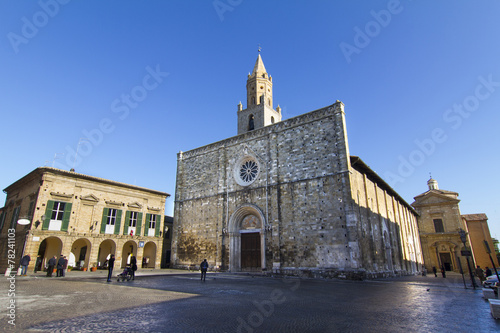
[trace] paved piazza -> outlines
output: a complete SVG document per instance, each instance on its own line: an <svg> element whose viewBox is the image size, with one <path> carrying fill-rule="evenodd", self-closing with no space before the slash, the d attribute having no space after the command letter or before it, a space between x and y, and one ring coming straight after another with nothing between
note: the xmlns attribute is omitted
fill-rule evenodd
<svg viewBox="0 0 500 333"><path fill-rule="evenodd" d="M452 274L446 279L432 276L419 276L371 281L316 280L292 278L278 278L222 273L209 273L206 282L200 282L198 274L170 270L168 275L161 275L166 271L157 271L148 276L138 276L135 281L105 283L105 272L70 272L66 278L47 278L40 275L16 278L15 288L16 298L16 328L8 323L9 283L6 277L0 277L2 319L0 325L0 331L39 332L295 332L500 332L500 320L496 321L491 317L488 302L483 299L481 290L465 289L460 275Z"/></svg>

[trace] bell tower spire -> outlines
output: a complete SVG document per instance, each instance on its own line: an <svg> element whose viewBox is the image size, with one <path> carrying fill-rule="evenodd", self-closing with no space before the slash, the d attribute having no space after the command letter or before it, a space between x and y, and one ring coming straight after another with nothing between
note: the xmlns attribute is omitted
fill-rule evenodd
<svg viewBox="0 0 500 333"><path fill-rule="evenodd" d="M259 53L255 64L252 73L248 75L247 84L247 107L258 105L264 103L271 108L273 107L272 94L272 77L268 75L260 54Z"/></svg>
<svg viewBox="0 0 500 333"><path fill-rule="evenodd" d="M252 73L248 75L246 87L247 89L247 109L242 110L238 105L238 134L240 134L281 121L281 114L279 105L275 111L273 108L273 88L272 77L267 72L260 54L261 50L259 46L259 53L253 69Z"/></svg>

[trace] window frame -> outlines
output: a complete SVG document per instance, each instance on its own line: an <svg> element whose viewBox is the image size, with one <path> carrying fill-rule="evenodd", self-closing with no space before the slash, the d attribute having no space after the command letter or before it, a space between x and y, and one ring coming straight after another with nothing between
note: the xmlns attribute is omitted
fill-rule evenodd
<svg viewBox="0 0 500 333"><path fill-rule="evenodd" d="M437 219L433 219L434 229L435 232L438 233L444 233L445 231L443 220L442 218L435 218ZM438 228L438 225L440 227Z"/></svg>

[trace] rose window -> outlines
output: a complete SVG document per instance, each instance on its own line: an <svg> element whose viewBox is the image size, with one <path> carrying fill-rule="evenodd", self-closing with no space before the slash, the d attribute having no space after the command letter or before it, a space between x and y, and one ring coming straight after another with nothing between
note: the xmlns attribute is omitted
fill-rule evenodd
<svg viewBox="0 0 500 333"><path fill-rule="evenodd" d="M255 161L247 160L241 165L240 172L240 178L246 183L251 183L257 177L258 171L258 166Z"/></svg>
<svg viewBox="0 0 500 333"><path fill-rule="evenodd" d="M234 167L234 177L237 183L242 186L247 186L254 182L257 178L259 174L260 168L258 161L253 157L248 155L243 157L238 160Z"/></svg>

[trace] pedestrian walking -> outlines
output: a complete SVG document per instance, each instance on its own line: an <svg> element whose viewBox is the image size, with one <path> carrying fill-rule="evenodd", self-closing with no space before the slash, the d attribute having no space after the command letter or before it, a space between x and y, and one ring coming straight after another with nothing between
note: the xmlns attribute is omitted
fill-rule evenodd
<svg viewBox="0 0 500 333"><path fill-rule="evenodd" d="M207 259L203 259L205 260L200 264L201 274L201 281L205 281L206 277L206 275L209 265L207 261Z"/></svg>
<svg viewBox="0 0 500 333"><path fill-rule="evenodd" d="M67 263L67 262L64 256L62 255L60 255L60 257L58 261L57 262L57 270L56 277L64 277L64 270Z"/></svg>
<svg viewBox="0 0 500 333"><path fill-rule="evenodd" d="M443 264L441 267L441 273L443 278L446 278L446 272Z"/></svg>
<svg viewBox="0 0 500 333"><path fill-rule="evenodd" d="M130 261L132 276L132 280L135 280L135 272L137 269L137 261L136 257L132 255L131 259L130 257Z"/></svg>
<svg viewBox="0 0 500 333"><path fill-rule="evenodd" d="M485 272L485 277L491 276L492 274L492 272L490 268L488 267L486 267Z"/></svg>
<svg viewBox="0 0 500 333"><path fill-rule="evenodd" d="M35 273L39 270L41 270L42 259L40 255L38 255L36 259L34 270L34 274Z"/></svg>
<svg viewBox="0 0 500 333"><path fill-rule="evenodd" d="M55 267L57 263L56 256L53 256L48 262L47 275L48 277L52 277L53 272Z"/></svg>
<svg viewBox="0 0 500 333"><path fill-rule="evenodd" d="M475 272L477 277L478 277L481 283L485 280L484 271L483 273L482 267L481 269L479 265L477 265Z"/></svg>
<svg viewBox="0 0 500 333"><path fill-rule="evenodd" d="M112 253L108 261L108 275L107 282L111 282L112 272L114 267L115 257Z"/></svg>
<svg viewBox="0 0 500 333"><path fill-rule="evenodd" d="M432 272L433 271L435 277L437 277L437 270L435 266L432 268Z"/></svg>
<svg viewBox="0 0 500 333"><path fill-rule="evenodd" d="M26 276L28 266L31 258L30 257L28 253L27 255L23 256L20 261L21 270L21 274L22 276Z"/></svg>

